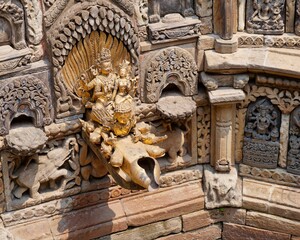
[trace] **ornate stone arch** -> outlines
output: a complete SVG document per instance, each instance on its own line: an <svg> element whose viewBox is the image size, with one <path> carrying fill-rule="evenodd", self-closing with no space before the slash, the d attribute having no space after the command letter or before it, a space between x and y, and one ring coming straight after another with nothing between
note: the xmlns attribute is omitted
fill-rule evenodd
<svg viewBox="0 0 300 240"><path fill-rule="evenodd" d="M197 87L198 77L197 66L193 57L188 51L178 47L172 47L160 51L151 58L147 68L145 86L146 91L145 92L146 101L151 102L157 102L164 88L171 84L171 83L177 86L184 96L188 96L193 95L197 93Z"/></svg>
<svg viewBox="0 0 300 240"><path fill-rule="evenodd" d="M67 13L61 21L54 24L49 31L48 36L52 49L53 54L52 59L54 67L55 81L55 91L58 98L57 103L57 117L60 118L80 113L82 109L82 105L80 99L77 97L75 92L70 90L66 83L65 75L62 71L68 57L73 48L91 36L93 32L104 33L110 35L112 39L116 39L122 43L129 53L133 68L133 72L137 75L139 48L139 42L137 33L137 29L134 25L132 19L123 10L107 1L103 0L98 0L96 1L87 1L76 4L69 9ZM112 46L115 40L113 40L111 44Z"/></svg>
<svg viewBox="0 0 300 240"><path fill-rule="evenodd" d="M0 17L1 17L5 19L9 22L12 33L11 38L11 43L15 49L22 49L26 48L25 36L24 31L25 26L24 21L24 12L22 8L17 5L13 3L5 2L0 2Z"/></svg>
<svg viewBox="0 0 300 240"><path fill-rule="evenodd" d="M136 28L131 19L124 11L112 4L104 0L97 0L96 2L92 1L84 2L76 4L68 10L68 12L60 22L54 25L50 30L48 35L52 48L53 55L52 57L55 74L61 69L65 62L66 58L73 47L77 43L88 35L93 31L97 31L104 32L118 38L126 47L130 52L133 63L136 67L138 66L139 42Z"/></svg>
<svg viewBox="0 0 300 240"><path fill-rule="evenodd" d="M52 122L51 115L52 108L51 101L51 97L48 89L44 83L36 77L30 76L26 76L26 78L19 78L9 82L3 85L0 90L0 135L4 135L8 134L12 120L17 117L23 115L30 117L34 119L34 125L37 127L43 127L44 125L48 125Z"/></svg>

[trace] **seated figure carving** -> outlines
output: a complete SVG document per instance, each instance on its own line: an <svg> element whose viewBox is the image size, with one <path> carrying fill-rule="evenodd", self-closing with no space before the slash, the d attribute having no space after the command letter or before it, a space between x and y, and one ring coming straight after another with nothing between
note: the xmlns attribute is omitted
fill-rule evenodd
<svg viewBox="0 0 300 240"><path fill-rule="evenodd" d="M81 120L83 131L87 139L88 143L95 153L104 163L111 175L114 176L117 183L126 188L131 188L134 184L136 189L148 188L149 190L158 187L160 171L159 165L155 158L165 155L165 150L157 146L153 146L154 142L149 144L142 141L137 136L135 110L135 102L134 98L137 78L131 78L131 68L129 62L125 60L120 63L118 74L113 73L111 54L108 49L103 48L100 55L100 67L99 72L94 66L92 69L94 77L90 82L84 81L80 82L81 86L82 96L93 96L89 99L81 98L86 108L86 121Z"/></svg>

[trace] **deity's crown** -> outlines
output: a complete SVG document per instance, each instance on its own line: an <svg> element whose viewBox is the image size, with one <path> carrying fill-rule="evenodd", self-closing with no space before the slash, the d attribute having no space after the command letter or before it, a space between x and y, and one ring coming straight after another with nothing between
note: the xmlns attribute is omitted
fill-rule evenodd
<svg viewBox="0 0 300 240"><path fill-rule="evenodd" d="M119 65L119 68L122 69L127 69L129 65L129 62L127 60L123 60Z"/></svg>
<svg viewBox="0 0 300 240"><path fill-rule="evenodd" d="M104 62L111 61L111 53L109 49L105 48L104 47L101 51L100 56L100 62Z"/></svg>

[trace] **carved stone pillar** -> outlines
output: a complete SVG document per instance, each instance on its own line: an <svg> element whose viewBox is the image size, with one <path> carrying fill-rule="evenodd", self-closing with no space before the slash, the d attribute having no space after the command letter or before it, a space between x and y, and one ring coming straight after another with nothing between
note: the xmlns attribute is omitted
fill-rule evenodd
<svg viewBox="0 0 300 240"><path fill-rule="evenodd" d="M211 143L211 165L218 171L225 172L230 171L231 166L234 165L234 145L236 110L236 103L240 102L245 98L245 94L241 89L225 88L220 88L216 90L209 91L209 98L212 105L211 128Z"/></svg>
<svg viewBox="0 0 300 240"><path fill-rule="evenodd" d="M236 30L237 11L236 7L237 5L237 1L235 0L224 0L220 1L214 1L214 7L213 5L214 13L214 27L215 33L219 35L222 39L227 40L228 40L232 39L233 35L233 34Z"/></svg>

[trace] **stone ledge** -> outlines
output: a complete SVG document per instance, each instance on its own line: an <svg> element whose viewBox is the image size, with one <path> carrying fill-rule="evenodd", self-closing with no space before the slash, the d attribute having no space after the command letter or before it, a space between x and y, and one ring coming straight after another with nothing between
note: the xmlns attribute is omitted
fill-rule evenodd
<svg viewBox="0 0 300 240"><path fill-rule="evenodd" d="M300 189L267 183L261 182L245 178L243 180L243 208L259 211L284 217L300 221L300 201L299 203L300 195Z"/></svg>
<svg viewBox="0 0 300 240"><path fill-rule="evenodd" d="M168 220L154 223L139 227L133 229L118 233L99 238L98 240L122 240L126 239L143 240L148 240L155 239L161 236L163 236L174 233L178 233L180 232L182 228L182 224L181 220L178 216L177 218L173 218Z"/></svg>
<svg viewBox="0 0 300 240"><path fill-rule="evenodd" d="M221 225L217 224L216 225L212 225L204 228L198 229L199 230L189 232L172 235L156 239L159 240L193 240L191 239L198 240L216 240L221 238L221 233L222 229Z"/></svg>
<svg viewBox="0 0 300 240"><path fill-rule="evenodd" d="M232 74L248 72L263 73L273 74L286 76L298 78L300 75L300 64L299 60L300 54L300 50L294 49L286 49L264 48L240 48L237 52L230 54L221 54L214 51L210 50L205 51L205 57L204 70L207 72L227 74Z"/></svg>
<svg viewBox="0 0 300 240"><path fill-rule="evenodd" d="M225 209L203 210L199 211L188 214L182 216L183 226L183 230L184 232L193 230L207 226L211 224L222 222L227 222L241 224L245 224L246 212L247 211L243 209L229 208L223 208Z"/></svg>
<svg viewBox="0 0 300 240"><path fill-rule="evenodd" d="M203 209L204 207L204 195L201 182L195 181L168 188L169 189L162 189L155 192L142 194L135 197L130 197L121 200L125 213L127 217L127 222L129 226L139 226L158 221L167 219Z"/></svg>
<svg viewBox="0 0 300 240"><path fill-rule="evenodd" d="M246 225L262 229L273 231L300 236L300 222L291 220L273 215L257 212L252 211L248 211L246 217Z"/></svg>

